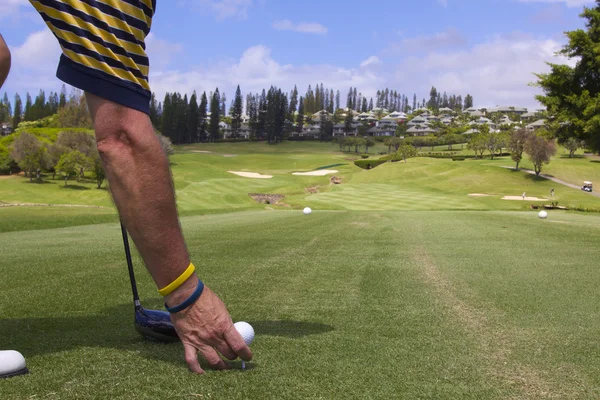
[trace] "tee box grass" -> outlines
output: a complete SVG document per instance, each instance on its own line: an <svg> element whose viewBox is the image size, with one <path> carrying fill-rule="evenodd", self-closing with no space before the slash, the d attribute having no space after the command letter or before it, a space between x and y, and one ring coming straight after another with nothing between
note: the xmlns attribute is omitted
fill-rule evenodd
<svg viewBox="0 0 600 400"><path fill-rule="evenodd" d="M117 216L105 190L81 189L85 196L63 195L59 184L26 184L24 178L0 179L0 201L62 204L99 205L107 208L57 207L0 207L0 348L20 350L25 356L32 374L0 382L0 399L59 398L63 399L228 398L294 399L301 398L408 398L465 399L598 398L600 394L600 298L595 260L600 254L600 214L550 211L548 220L540 220L525 202L500 200L505 195L546 196L554 186L561 202L599 207L595 197L500 167L513 164L508 159L457 162L420 158L386 164L366 172L353 166L350 156L327 144L305 143L278 147L261 144L188 146L172 157L178 203L188 247L202 279L223 299L235 321L246 320L255 327L254 359L245 372L236 361L232 371L195 376L187 370L180 344L164 345L144 341L133 329L133 307ZM149 308L162 308L162 302L138 255L133 255L142 302ZM343 184L332 185L327 177L299 177L290 174L335 164ZM247 195L253 193L285 193L282 205L261 205ZM556 177L568 168L589 169L588 164L561 159L554 165ZM241 178L226 172L246 170L275 176L267 180ZM314 208L312 215L302 215L303 206ZM467 196L474 193L493 195L488 197Z"/></svg>

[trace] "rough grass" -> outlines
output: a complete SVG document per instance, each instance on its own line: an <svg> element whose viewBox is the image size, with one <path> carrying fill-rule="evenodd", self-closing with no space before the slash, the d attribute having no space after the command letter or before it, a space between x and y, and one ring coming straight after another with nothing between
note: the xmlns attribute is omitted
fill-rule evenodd
<svg viewBox="0 0 600 400"><path fill-rule="evenodd" d="M309 217L297 211L256 211L182 218L188 244L203 279L223 297L235 320L248 320L256 328L255 358L249 371L210 372L201 378L187 372L179 345L158 345L142 341L134 330L130 292L119 229L116 223L53 229L1 233L0 347L18 349L26 355L32 374L0 382L2 398L23 399L53 397L64 399L87 398L137 399L146 398L415 398L464 399L598 398L600 394L600 334L600 276L593 261L600 256L600 216L569 213L551 213L548 221L539 220L534 212L315 212ZM161 307L155 288L135 257L142 302L149 307Z"/></svg>

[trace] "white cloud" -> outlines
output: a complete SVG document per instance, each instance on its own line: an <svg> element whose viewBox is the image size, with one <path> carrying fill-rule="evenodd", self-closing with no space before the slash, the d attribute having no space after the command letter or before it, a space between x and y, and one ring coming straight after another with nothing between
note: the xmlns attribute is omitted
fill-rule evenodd
<svg viewBox="0 0 600 400"><path fill-rule="evenodd" d="M175 43L160 39L152 32L146 37L146 51L151 63L151 69L157 68L158 69L162 69L170 65L171 61L183 51L183 45L179 43Z"/></svg>
<svg viewBox="0 0 600 400"><path fill-rule="evenodd" d="M431 52L423 56L413 56L404 60L396 71L396 82L402 86L414 86L414 82L420 82L420 86L413 89L418 93L427 93L432 86L449 93L465 95L469 93L473 95L477 106L513 105L518 106L539 107L533 96L540 91L527 85L536 80L534 73L548 72L549 68L544 62L564 63L568 60L554 55L561 47L561 43L550 39L539 39L524 35L515 34L508 36L498 36L465 50L450 52Z"/></svg>
<svg viewBox="0 0 600 400"><path fill-rule="evenodd" d="M185 0L184 3L189 4L196 5L199 10L203 12L209 12L215 15L216 19L220 21L230 18L245 19L248 17L248 11L253 5L253 0Z"/></svg>
<svg viewBox="0 0 600 400"><path fill-rule="evenodd" d="M191 93L193 89L199 92L213 90L217 87L228 94L232 94L238 83L244 93L253 92L258 92L273 85L287 91L292 89L295 83L302 93L311 84L322 83L329 88L343 90L349 86L357 87L363 94L374 95L377 89L384 84L383 78L367 69L357 67L353 68L345 68L327 64L285 65L278 62L274 59L269 48L262 45L258 45L249 48L236 60L226 60L219 62L214 62L207 66L201 66L185 71L158 71L151 74L151 86L157 94L157 98L162 99L167 92Z"/></svg>
<svg viewBox="0 0 600 400"><path fill-rule="evenodd" d="M360 65L361 68L366 68L366 67L378 65L382 63L380 59L376 56L371 56L362 62Z"/></svg>
<svg viewBox="0 0 600 400"><path fill-rule="evenodd" d="M0 0L0 19L11 16L19 12L20 7L29 6L29 2L26 0Z"/></svg>
<svg viewBox="0 0 600 400"><path fill-rule="evenodd" d="M445 48L461 46L467 43L466 37L454 28L448 28L447 30L428 35L422 35L403 39L398 43L393 43L391 47L397 51L428 51L440 48Z"/></svg>
<svg viewBox="0 0 600 400"><path fill-rule="evenodd" d="M289 20L280 20L282 21L277 21L272 24L272 27L277 30L287 30L304 33L321 34L325 34L328 32L328 28L318 23L310 23L306 22L294 23Z"/></svg>
<svg viewBox="0 0 600 400"><path fill-rule="evenodd" d="M524 3L562 3L571 8L577 7L581 7L585 5L594 3L596 1L594 0L516 0L516 1Z"/></svg>

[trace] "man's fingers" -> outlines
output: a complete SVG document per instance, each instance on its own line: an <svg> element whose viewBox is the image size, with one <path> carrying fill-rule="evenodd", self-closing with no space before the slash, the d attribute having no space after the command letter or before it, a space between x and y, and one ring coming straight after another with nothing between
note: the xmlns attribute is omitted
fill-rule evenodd
<svg viewBox="0 0 600 400"><path fill-rule="evenodd" d="M201 353L211 368L218 370L230 369L231 368L218 354L214 348L208 345L202 345L199 349Z"/></svg>
<svg viewBox="0 0 600 400"><path fill-rule="evenodd" d="M238 358L237 354L229 347L228 343L223 340L215 346L216 350L229 360L234 360Z"/></svg>
<svg viewBox="0 0 600 400"><path fill-rule="evenodd" d="M237 356L246 361L250 361L252 358L252 353L242 337L233 325L231 325L230 329L224 333L224 337L229 346Z"/></svg>
<svg viewBox="0 0 600 400"><path fill-rule="evenodd" d="M191 371L198 374L204 374L204 370L200 366L197 356L197 349L193 346L189 344L184 343L184 347L185 357L186 362Z"/></svg>

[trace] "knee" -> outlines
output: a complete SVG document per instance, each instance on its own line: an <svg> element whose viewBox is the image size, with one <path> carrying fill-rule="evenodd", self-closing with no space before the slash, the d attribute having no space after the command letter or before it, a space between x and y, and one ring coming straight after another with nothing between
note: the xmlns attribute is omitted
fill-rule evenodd
<svg viewBox="0 0 600 400"><path fill-rule="evenodd" d="M147 154L161 149L156 138L151 124L144 122L147 116L138 114L132 115L115 110L115 112L105 118L95 121L95 128L98 151L103 158L108 159L115 157L120 157L137 154Z"/></svg>

